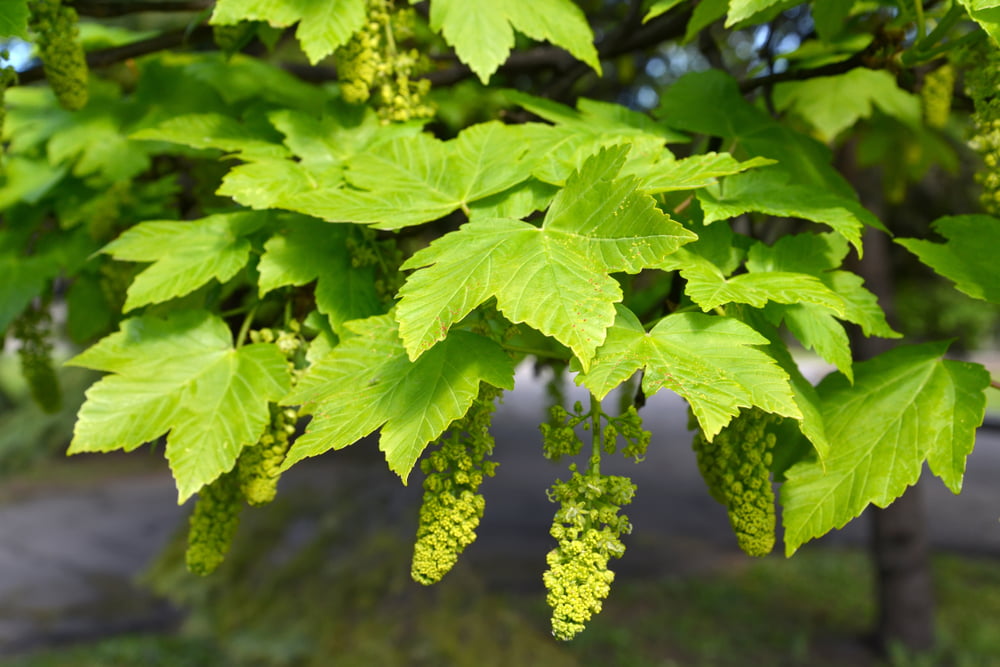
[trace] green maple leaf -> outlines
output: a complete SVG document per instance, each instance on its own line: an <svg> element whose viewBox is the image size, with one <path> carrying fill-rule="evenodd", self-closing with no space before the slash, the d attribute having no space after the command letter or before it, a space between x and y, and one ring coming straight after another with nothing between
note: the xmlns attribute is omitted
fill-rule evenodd
<svg viewBox="0 0 1000 667"><path fill-rule="evenodd" d="M503 191L527 179L531 171L519 167L518 158L528 147L511 148L518 145L519 131L498 122L489 122L465 128L454 141L443 142L427 134L404 136L379 144L378 149L358 154L347 162L345 178L351 187L320 188L280 200L280 206L334 222L366 223L381 229L397 229L438 219L460 208L468 210L469 203Z"/></svg>
<svg viewBox="0 0 1000 667"><path fill-rule="evenodd" d="M294 442L283 464L284 470L305 458L350 445L381 427L380 448L385 454L390 469L400 475L404 483L425 446L443 433L452 421L464 415L478 394L480 381L505 389L513 388L514 363L498 344L482 336L465 331L454 331L440 344L415 361L410 361L398 335L397 325L392 313L347 323L347 328L355 334L335 347L330 354L311 368L283 404L302 404L314 416L306 432Z"/></svg>
<svg viewBox="0 0 1000 667"><path fill-rule="evenodd" d="M9 37L17 37L25 40L29 40L29 36L27 30L27 26L29 15L29 10L27 4L27 0L6 0L2 11L0 11L0 36Z"/></svg>
<svg viewBox="0 0 1000 667"><path fill-rule="evenodd" d="M198 113L177 116L164 121L154 127L146 128L132 134L131 139L163 141L201 149L217 149L229 153L238 154L241 159L255 159L280 158L288 155L288 151L276 141L273 133L250 127L229 116L218 113Z"/></svg>
<svg viewBox="0 0 1000 667"><path fill-rule="evenodd" d="M280 231L265 243L265 250L258 265L260 276L258 282L261 296L278 287L305 284L316 280L315 298L318 310L328 316L333 329L339 334L344 333L343 323L377 314L383 309L374 288L374 275L371 267L353 267L348 242L354 231L350 226L334 225L302 216L288 215L283 219Z"/></svg>
<svg viewBox="0 0 1000 667"><path fill-rule="evenodd" d="M577 380L600 399L637 371L644 368L642 387L648 397L663 388L670 389L688 401L706 436L711 439L744 407L757 406L768 412L798 419L803 417L791 388L789 375L769 356L754 346L770 345L770 341L750 326L733 318L693 313L677 313L666 316L647 333L635 315L625 307L618 305L616 323L608 330L605 342L598 350L589 370L577 376Z"/></svg>
<svg viewBox="0 0 1000 667"><path fill-rule="evenodd" d="M717 153L711 152L692 156L678 160L662 160L651 163L636 161L628 164L627 173L633 173L642 180L641 189L650 194L673 191L700 189L716 183L720 177L734 175L757 167L775 164L773 159L756 157L741 162L727 153Z"/></svg>
<svg viewBox="0 0 1000 667"><path fill-rule="evenodd" d="M1000 273L997 269L996 248L1000 247L1000 218L984 215L964 215L939 218L932 225L933 229L946 239L945 244L916 239L901 239L897 241L938 273L954 282L957 289L972 297L1000 304Z"/></svg>
<svg viewBox="0 0 1000 667"><path fill-rule="evenodd" d="M255 344L233 349L231 331L222 319L203 311L174 312L168 319L147 316L125 320L120 329L66 363L110 373L86 391L86 400L80 410L68 453L104 452L122 449L128 452L167 433L166 455L177 484L180 503L233 466L242 448L257 441L270 419L268 402L280 399L289 389L289 374L285 358L274 345Z"/></svg>
<svg viewBox="0 0 1000 667"><path fill-rule="evenodd" d="M959 0L960 4L966 9L970 17L978 23L987 34L989 34L996 46L1000 49L1000 3L996 0Z"/></svg>
<svg viewBox="0 0 1000 667"><path fill-rule="evenodd" d="M874 294L863 287L863 278L850 272L832 270L841 264L848 252L847 242L841 237L833 234L800 234L782 237L772 247L758 242L750 249L747 264L750 275L765 275L773 271L800 271L813 276L841 299L839 310L820 303L785 301L786 305L770 304L765 308L769 319L776 324L783 320L795 337L806 346L834 365L851 380L853 376L851 351L848 336L839 318L859 324L867 336L900 337L888 324Z"/></svg>
<svg viewBox="0 0 1000 667"><path fill-rule="evenodd" d="M101 250L119 260L154 263L137 275L128 289L124 310L128 311L147 304L161 302L192 292L214 278L221 283L228 281L248 262L251 244L245 237L267 223L270 218L267 214L243 211L233 213L217 214L193 221L150 221L135 225Z"/></svg>
<svg viewBox="0 0 1000 667"><path fill-rule="evenodd" d="M627 147L615 147L594 155L555 198L541 227L515 219L475 220L442 237L410 258L403 269L416 269L400 291L398 314L400 333L411 358L416 358L446 336L449 327L491 297L496 297L498 309L513 322L522 322L570 347L585 366L614 320L614 303L622 299L621 289L610 273L620 271L633 273L658 264L664 257L697 237L657 209L653 199L636 191L637 179L616 177L625 160Z"/></svg>
<svg viewBox="0 0 1000 667"><path fill-rule="evenodd" d="M722 137L736 142L751 155L777 160L779 165L770 169L781 169L793 183L810 187L817 193L830 192L848 198L855 197L853 188L831 164L832 154L826 146L809 137L790 129L771 117L767 112L747 102L741 93L735 79L719 70L691 73L681 78L662 95L659 113L666 125L682 130ZM705 0L696 6L696 14L700 8L709 6L715 0ZM710 17L711 23L718 17Z"/></svg>
<svg viewBox="0 0 1000 667"><path fill-rule="evenodd" d="M601 74L601 68L597 52L593 44L593 34L585 16L579 7L568 0L432 0L430 8L430 27L441 33L446 41L454 48L460 60L468 65L484 84L506 59L515 43L514 29L537 41L546 40L566 50Z"/></svg>
<svg viewBox="0 0 1000 667"><path fill-rule="evenodd" d="M788 469L781 494L787 556L792 554L803 543L842 526L859 515L870 503L885 508L918 480L925 461L955 494L961 490L966 458L973 448L976 428L982 423L985 407L985 389L990 385L989 373L980 365L940 359L948 345L936 343L898 348L871 360L856 364L853 386L840 374L829 375L817 388L822 402L823 419L831 448L824 461L802 461Z"/></svg>
<svg viewBox="0 0 1000 667"><path fill-rule="evenodd" d="M828 142L861 119L870 117L876 108L912 127L921 125L921 104L918 97L900 89L894 76L885 70L873 70L861 67L836 76L818 77L805 81L780 83L775 87L774 100L776 108L781 111L790 109L816 129L821 139Z"/></svg>
<svg viewBox="0 0 1000 667"><path fill-rule="evenodd" d="M773 216L799 218L825 224L849 241L861 253L861 234L865 224L885 230L879 220L854 199L811 186L791 183L785 171L770 167L731 176L718 186L699 190L697 196L704 212L704 224L735 217L751 211L756 211Z"/></svg>
<svg viewBox="0 0 1000 667"><path fill-rule="evenodd" d="M298 22L296 35L311 64L316 64L346 42L356 32L363 26L366 15L366 0L339 0L333 1L297 0L218 0L210 22L216 25L227 25L247 21L264 21L275 27L288 27Z"/></svg>

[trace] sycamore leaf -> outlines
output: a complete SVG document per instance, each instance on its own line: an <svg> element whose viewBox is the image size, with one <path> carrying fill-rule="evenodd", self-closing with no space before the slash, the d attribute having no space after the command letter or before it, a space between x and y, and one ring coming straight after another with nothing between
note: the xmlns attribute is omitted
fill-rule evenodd
<svg viewBox="0 0 1000 667"><path fill-rule="evenodd" d="M265 224L270 217L266 214L242 211L233 213L217 214L193 221L150 221L135 225L102 249L117 260L154 263L138 274L128 289L124 310L128 311L147 304L160 302L190 293L214 278L222 284L233 277L248 261L250 254L250 243L245 237Z"/></svg>
<svg viewBox="0 0 1000 667"><path fill-rule="evenodd" d="M728 28L761 12L769 8L782 3L786 0L729 0L729 12L724 26Z"/></svg>
<svg viewBox="0 0 1000 667"><path fill-rule="evenodd" d="M131 139L162 141L179 144L201 149L216 149L231 153L238 153L242 159L282 158L289 153L284 146L275 142L274 137L253 129L229 116L217 113L186 114L171 118L154 127L144 129L132 134Z"/></svg>
<svg viewBox="0 0 1000 667"><path fill-rule="evenodd" d="M955 494L961 490L966 458L973 448L976 428L982 423L985 407L985 390L990 384L989 374L980 365L940 359L948 345L937 343L897 348L871 360L855 364L855 380L852 386L842 374L829 375L817 388L822 402L823 418L831 447L823 465L816 461L804 461L789 467L781 493L787 555L791 556L802 543L845 525L871 504L885 508L918 480L925 460Z"/></svg>
<svg viewBox="0 0 1000 667"><path fill-rule="evenodd" d="M643 24L664 13L683 2L683 0L655 0L649 7L643 19Z"/></svg>
<svg viewBox="0 0 1000 667"><path fill-rule="evenodd" d="M844 308L838 317L859 325L866 336L897 338L902 336L890 327L875 295L863 287L862 277L847 271L833 270L841 265L848 252L846 240L835 234L809 234L786 235L770 246L756 242L748 253L747 267L750 272L789 271L805 273L815 276L842 299ZM830 313L823 314L811 305L805 304L803 310L821 318L828 318ZM783 312L784 306L768 306L772 315ZM846 335L834 332L833 336L844 341L835 345L846 345ZM830 357L823 355L829 361L841 366ZM826 324L818 327L827 327L832 325Z"/></svg>
<svg viewBox="0 0 1000 667"><path fill-rule="evenodd" d="M283 207L334 222L367 223L381 229L397 229L438 219L459 208L467 208L471 202L503 191L527 179L531 172L519 168L518 158L528 147L511 148L517 145L518 130L497 122L489 122L466 128L454 140L443 142L427 134L400 137L380 144L378 150L361 153L348 161L344 176L352 187L321 188L283 199L279 203Z"/></svg>
<svg viewBox="0 0 1000 667"><path fill-rule="evenodd" d="M748 325L732 318L693 313L677 313L666 316L647 334L637 317L625 307L618 306L616 323L609 329L604 344L599 348L589 371L577 376L577 383L585 386L600 399L638 370L645 368L642 384L645 395L651 396L664 387L687 399L706 437L711 439L744 407L757 406L769 412L801 420L802 415L791 389L789 376L771 357L754 346L768 345L770 341Z"/></svg>
<svg viewBox="0 0 1000 667"><path fill-rule="evenodd" d="M317 1L313 0L218 0L210 22L215 25L225 25L236 24L242 21L265 21L274 27L288 27L299 22L296 35L311 64L315 65L338 47L346 43L353 33L361 29L366 18L366 0Z"/></svg>
<svg viewBox="0 0 1000 667"><path fill-rule="evenodd" d="M4 332L32 300L42 292L47 280L58 274L60 265L49 256L23 256L20 252L0 254L0 333Z"/></svg>
<svg viewBox="0 0 1000 667"><path fill-rule="evenodd" d="M774 160L758 157L740 162L727 153L704 153L677 160L665 160L652 164L637 162L629 163L629 171L639 177L642 182L641 189L650 194L673 191L699 189L716 183L718 178L733 175L758 167L774 164Z"/></svg>
<svg viewBox="0 0 1000 667"><path fill-rule="evenodd" d="M342 181L341 168L334 164L329 170L323 171L305 166L299 162L283 159L273 159L256 161L238 165L230 170L223 179L217 194L230 197L240 204L258 210L276 207L281 201L291 200L301 193L318 188L321 184L328 187Z"/></svg>
<svg viewBox="0 0 1000 667"><path fill-rule="evenodd" d="M430 27L441 33L447 43L454 47L459 59L468 65L484 84L506 59L515 43L514 29L537 41L546 40L566 50L601 74L601 68L597 52L593 44L594 37L586 18L580 8L569 0L438 0L432 0L430 8Z"/></svg>
<svg viewBox="0 0 1000 667"><path fill-rule="evenodd" d="M705 223L736 217L750 211L756 211L774 216L800 218L827 225L846 239L861 253L861 234L865 224L885 230L879 220L862 206L856 200L814 187L790 183L785 172L770 167L730 176L719 186L699 190L697 195L705 216Z"/></svg>
<svg viewBox="0 0 1000 667"><path fill-rule="evenodd" d="M1000 3L995 0L959 0L960 4L966 9L970 17L977 22L992 39L995 45L1000 49Z"/></svg>
<svg viewBox="0 0 1000 667"><path fill-rule="evenodd" d="M446 335L449 328L490 297L496 297L499 310L513 322L523 322L571 348L585 367L614 319L614 303L623 298L619 285L609 274L618 271L633 273L656 265L679 247L697 237L657 209L652 198L637 192L635 178L615 178L624 163L627 147L616 147L594 155L556 196L540 228L526 222L511 219L475 220L440 238L407 260L404 269L416 269L401 289L398 315L401 336L409 354L414 360Z"/></svg>
<svg viewBox="0 0 1000 667"><path fill-rule="evenodd" d="M344 335L343 322L372 316L383 310L374 286L374 274L371 266L353 267L348 241L357 232L348 225L334 225L302 216L288 215L283 221L280 231L265 243L265 250L258 265L260 295L286 285L302 285L316 280L315 298L318 310L329 317L331 326L340 335Z"/></svg>
<svg viewBox="0 0 1000 667"><path fill-rule="evenodd" d="M854 125L858 120L871 117L875 108L913 127L919 126L921 122L921 104L918 97L899 88L894 76L885 70L876 70L860 67L835 76L818 77L807 80L781 83L775 87L774 100L776 108L780 111L791 110L815 128L820 138L829 143L844 130Z"/></svg>
<svg viewBox="0 0 1000 667"><path fill-rule="evenodd" d="M346 327L356 334L336 346L330 354L310 369L283 403L291 405L300 404L314 415L307 430L291 447L283 465L285 470L300 460L350 445L381 427L380 448L384 453L390 469L400 475L404 483L426 445L444 432L452 421L463 416L478 394L480 381L505 389L513 388L514 362L499 345L487 338L465 331L454 331L441 343L415 361L410 361L399 339L395 319L391 313L349 323Z"/></svg>
<svg viewBox="0 0 1000 667"><path fill-rule="evenodd" d="M28 41L29 37L27 30L27 26L29 15L29 10L27 4L27 0L6 0L2 11L0 11L0 36L5 37L17 37Z"/></svg>
<svg viewBox="0 0 1000 667"><path fill-rule="evenodd" d="M770 169L781 169L793 183L813 187L814 192L828 191L849 198L856 196L852 187L831 164L832 154L826 146L781 124L765 111L747 102L741 94L736 80L718 69L684 75L661 96L660 116L669 127L721 137L735 141L752 156L760 156L777 160L779 165ZM705 0L697 5L695 11L710 4L711 0Z"/></svg>
<svg viewBox="0 0 1000 667"><path fill-rule="evenodd" d="M123 321L119 332L110 335L66 363L111 373L89 388L78 416L69 453L131 450L168 433L166 455L177 484L180 503L233 466L242 448L256 442L270 419L268 402L280 399L289 389L289 373L284 355L272 344L251 344L233 350L231 332L223 320L204 311L173 312L168 319L146 316Z"/></svg>
<svg viewBox="0 0 1000 667"><path fill-rule="evenodd" d="M897 241L938 273L955 283L957 289L972 297L1000 304L1000 273L997 269L996 249L1000 247L1000 218L984 215L963 215L939 218L932 225L933 229L946 239L945 243L935 243L930 241L914 239L901 239Z"/></svg>
<svg viewBox="0 0 1000 667"><path fill-rule="evenodd" d="M805 347L813 350L822 358L836 367L849 381L853 383L853 359L847 332L830 311L810 304L794 304L780 306L780 316L789 330Z"/></svg>
<svg viewBox="0 0 1000 667"><path fill-rule="evenodd" d="M815 277L804 273L775 271L771 272L744 273L727 278L716 264L694 252L682 249L657 265L664 270L678 270L687 281L684 292L706 312L728 303L743 303L760 308L771 302L790 304L808 303L831 310L839 315L844 315L845 306L843 299Z"/></svg>

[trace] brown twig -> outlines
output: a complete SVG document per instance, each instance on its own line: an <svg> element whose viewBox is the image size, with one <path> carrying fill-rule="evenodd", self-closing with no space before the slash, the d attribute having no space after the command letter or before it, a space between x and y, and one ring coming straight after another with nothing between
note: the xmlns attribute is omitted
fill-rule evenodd
<svg viewBox="0 0 1000 667"><path fill-rule="evenodd" d="M200 12L211 8L214 3L210 0L70 0L69 4L73 6L79 15L100 18L114 17L147 12Z"/></svg>
<svg viewBox="0 0 1000 667"><path fill-rule="evenodd" d="M190 30L186 29L173 30L151 38L134 42L120 46L88 52L86 58L89 68L100 68L119 62L167 49L191 42L198 42L211 39L212 31L211 27L203 25ZM44 69L40 64L19 73L19 82L25 84L40 80L45 78Z"/></svg>

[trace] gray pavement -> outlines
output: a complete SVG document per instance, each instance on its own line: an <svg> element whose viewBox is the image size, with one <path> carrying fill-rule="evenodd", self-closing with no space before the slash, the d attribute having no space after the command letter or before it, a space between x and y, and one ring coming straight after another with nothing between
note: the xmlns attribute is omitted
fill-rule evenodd
<svg viewBox="0 0 1000 667"><path fill-rule="evenodd" d="M172 618L170 610L133 583L133 579L161 549L187 512L177 507L174 486L166 473L146 473L103 479L92 486L48 484L34 493L20 493L0 505L0 657L45 645L132 630L161 627ZM638 465L618 458L606 471L632 475L638 486L637 497L628 511L636 530L627 540L627 554L616 566L623 577L656 574L688 574L720 567L743 558L729 529L725 511L707 495L696 468L686 424L686 410L682 399L664 392L651 398L642 415L654 436L646 461ZM524 368L518 376L518 389L507 396L493 419L500 465L497 476L483 485L488 504L479 539L465 554L495 586L538 588L546 552L553 546L548 531L553 508L544 495L546 487L557 477L566 477L566 463L552 463L540 458L541 439L536 427L546 404L543 386ZM1000 557L1000 447L1000 432L983 430L970 461L963 494L954 496L935 478L923 483L933 547ZM298 479L329 479L327 470L343 469L342 453L305 463ZM867 534L864 518L823 540L840 544L863 544ZM419 475L415 475L408 488L399 488L398 497L411 502L419 497ZM382 469L381 477L398 486L394 476ZM284 484L298 483L294 469ZM569 385L575 399L586 395ZM355 446L374 448L373 442Z"/></svg>

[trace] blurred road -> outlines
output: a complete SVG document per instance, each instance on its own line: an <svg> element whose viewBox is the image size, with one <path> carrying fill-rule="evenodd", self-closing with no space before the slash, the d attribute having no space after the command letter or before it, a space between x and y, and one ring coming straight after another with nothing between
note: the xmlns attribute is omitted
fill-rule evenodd
<svg viewBox="0 0 1000 667"><path fill-rule="evenodd" d="M186 512L177 506L172 480L162 472L142 472L106 480L92 486L52 484L13 495L0 505L0 657L42 645L113 633L162 626L169 610L133 585L132 579L161 548ZM619 457L603 466L607 472L631 475L638 485L637 497L627 511L636 529L626 540L627 553L614 567L623 577L693 573L742 561L723 508L710 498L697 472L682 399L663 392L651 398L642 415L654 436L646 461L638 465ZM566 462L554 464L540 457L541 439L537 427L547 402L542 382L531 378L530 368L519 371L518 389L507 396L493 419L500 470L483 485L488 504L479 539L464 554L495 586L539 588L545 555L553 544L548 532L553 509L544 492L554 479L566 476ZM1000 431L983 429L969 462L964 492L957 497L928 474L923 482L932 544L938 548L1000 557ZM868 534L864 518L822 540L827 543L863 544ZM319 467L343 467L337 454L303 467L302 478ZM419 478L415 476L409 487L398 489L399 498L415 500L419 497ZM567 383L570 401L587 395ZM295 469L283 483L296 484Z"/></svg>

